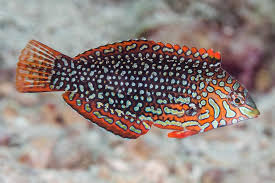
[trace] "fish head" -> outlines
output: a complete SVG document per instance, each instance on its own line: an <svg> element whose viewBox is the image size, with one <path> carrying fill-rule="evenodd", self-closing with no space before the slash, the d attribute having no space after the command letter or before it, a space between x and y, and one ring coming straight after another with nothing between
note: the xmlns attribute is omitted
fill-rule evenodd
<svg viewBox="0 0 275 183"><path fill-rule="evenodd" d="M232 92L229 92L227 96L227 101L230 107L237 115L238 116L237 121L241 121L244 120L258 117L260 114L260 113L254 101L246 88L240 83L236 80L232 88ZM237 85L238 87L238 88L236 87Z"/></svg>
<svg viewBox="0 0 275 183"><path fill-rule="evenodd" d="M227 73L225 78L220 80L218 85L215 90L216 98L218 100L218 107L219 105L221 111L220 112L221 124L219 125L228 125L236 123L241 121L258 117L260 113L254 101L246 88L237 80L232 77ZM225 94L223 98L217 94L219 94L218 91L219 90Z"/></svg>
<svg viewBox="0 0 275 183"><path fill-rule="evenodd" d="M211 79L207 87L205 87L205 98L203 98L204 103L204 107L201 108L202 113L198 116L200 124L210 124L202 131L208 131L208 130L233 124L244 120L259 117L260 113L254 101L250 95L247 89L238 81L232 77L227 72L223 70L218 76Z"/></svg>

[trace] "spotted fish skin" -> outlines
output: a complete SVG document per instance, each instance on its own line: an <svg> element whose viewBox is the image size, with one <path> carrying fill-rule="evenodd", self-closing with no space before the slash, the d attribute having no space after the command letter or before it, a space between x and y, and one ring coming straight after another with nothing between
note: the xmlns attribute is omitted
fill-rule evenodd
<svg viewBox="0 0 275 183"><path fill-rule="evenodd" d="M256 117L259 113L253 101L244 87L221 68L221 58L219 53L210 50L191 48L145 40L130 40L107 45L89 50L72 58L62 54L36 41L31 41L22 52L19 60L17 72L17 89L22 92L65 91L63 98L69 105L86 118L113 133L125 138L136 138L148 132L152 125L161 128L175 130L169 133L168 137L182 138L212 129L234 123L246 119ZM33 77L35 68L38 73L37 77Z"/></svg>

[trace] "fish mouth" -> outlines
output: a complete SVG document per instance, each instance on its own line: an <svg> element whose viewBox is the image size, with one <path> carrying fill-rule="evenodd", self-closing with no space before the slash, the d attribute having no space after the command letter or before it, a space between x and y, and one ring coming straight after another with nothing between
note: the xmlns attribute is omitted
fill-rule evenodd
<svg viewBox="0 0 275 183"><path fill-rule="evenodd" d="M246 116L246 119L249 119L258 117L260 114L259 110L256 108L245 107L243 106L244 107L239 107L240 112L245 116Z"/></svg>
<svg viewBox="0 0 275 183"><path fill-rule="evenodd" d="M260 111L256 108L257 109L254 109L248 112L248 114L251 118L255 118L259 116L260 115Z"/></svg>
<svg viewBox="0 0 275 183"><path fill-rule="evenodd" d="M252 98L250 97L252 96L247 96L246 100L246 104L250 107L253 108L249 110L248 115L252 117L250 118L254 118L259 116L260 114L259 110L258 110L256 105Z"/></svg>

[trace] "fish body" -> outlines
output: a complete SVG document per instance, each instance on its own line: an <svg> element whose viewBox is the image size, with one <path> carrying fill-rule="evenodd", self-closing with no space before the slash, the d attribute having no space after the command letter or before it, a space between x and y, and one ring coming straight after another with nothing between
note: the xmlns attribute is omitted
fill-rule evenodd
<svg viewBox="0 0 275 183"><path fill-rule="evenodd" d="M221 54L212 50L191 48L145 40L131 40L110 44L89 50L72 58L65 55L37 41L31 40L22 51L18 63L16 79L17 90L21 92L40 92L65 91L63 98L71 107L86 118L109 131L124 138L136 138L148 132L152 126L172 130L167 137L182 138L238 122L245 119L257 117L259 112L255 104L244 87L226 71L221 68Z"/></svg>

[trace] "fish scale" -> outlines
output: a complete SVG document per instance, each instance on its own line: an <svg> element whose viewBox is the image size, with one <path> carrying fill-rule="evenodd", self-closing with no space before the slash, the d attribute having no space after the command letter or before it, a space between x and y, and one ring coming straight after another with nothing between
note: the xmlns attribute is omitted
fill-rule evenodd
<svg viewBox="0 0 275 183"><path fill-rule="evenodd" d="M79 60L84 57L87 62L89 67L95 68L96 66L100 65L99 69L94 72L105 74L95 76L93 84L95 93L105 93L105 97L97 98L97 103L109 104L109 110L119 109L125 113L128 112L136 116L142 114L144 118L153 117L153 119L160 118L165 122L168 118L174 120L174 116L164 113L163 105L161 105L165 100L167 104L173 104L177 103L182 104L179 108L175 108L174 111L188 111L191 107L187 104L194 104L195 107L198 106L198 100L195 96L199 96L202 91L197 92L197 83L195 79L191 80L191 77L197 78L197 80L202 79L203 72L200 74L196 72L193 68L201 66L202 68L203 63L199 60L194 60L194 54L198 53L196 49L190 50L185 50L186 56L182 54L170 54L171 60L167 56L163 57L161 53L139 52L137 54L136 49L143 48L146 42L141 42L139 46L135 46L135 49L130 52L126 50L120 52L120 54L116 54L110 55L115 58L108 58L106 54L100 52L101 48L92 52L87 52L79 56ZM103 69L107 67L106 61L110 62L108 66L112 66L111 67L106 74ZM164 50L169 47L164 46L159 48L160 50ZM116 95L112 96L111 93L118 89ZM114 48L111 50L116 53L118 46ZM113 47L105 47L105 49L109 50ZM81 86L85 86L86 78ZM155 109L160 109L161 112L155 111ZM103 88L102 83L105 83L105 88ZM185 110L183 110L183 105L186 105ZM156 106L151 111L151 106ZM174 79L176 75L181 77ZM126 107L126 103L132 103ZM84 91L89 90L86 86ZM151 48L146 45L147 50ZM122 76L118 73L125 73ZM135 121L139 122L138 117ZM187 63L183 61L187 59ZM102 79L98 78L102 75ZM189 71L192 67L192 72ZM108 77L112 79L107 80ZM113 59L119 59L119 61ZM172 48L169 44L170 49ZM153 65L155 62L156 66ZM132 44L137 44L137 42ZM89 98L89 96L84 97Z"/></svg>
<svg viewBox="0 0 275 183"><path fill-rule="evenodd" d="M258 111L254 103L247 93L246 89L221 68L221 54L212 50L191 48L145 40L132 40L114 43L88 50L72 58L60 53L37 41L32 40L22 52L18 64L16 82L18 91L24 92L65 91L63 97L66 102L81 115L107 130L124 138L136 138L148 132L152 125L160 128L174 130L168 134L169 137L182 138L212 129L230 124L258 115ZM242 106L235 102L236 97L241 101Z"/></svg>

